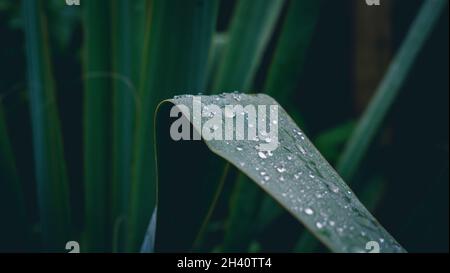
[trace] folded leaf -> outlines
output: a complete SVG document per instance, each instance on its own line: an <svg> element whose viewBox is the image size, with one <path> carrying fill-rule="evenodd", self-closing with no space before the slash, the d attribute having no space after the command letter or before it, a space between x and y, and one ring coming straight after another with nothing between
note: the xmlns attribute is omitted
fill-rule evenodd
<svg viewBox="0 0 450 273"><path fill-rule="evenodd" d="M174 104L183 114L186 119L193 117L192 127L197 134L211 128L205 127L208 118L196 118L193 96L182 96L162 103L159 108L157 122L158 142L158 218L156 228L156 250L170 251L183 250L195 236L193 234L200 226L200 219L206 215L205 204L211 204L212 200L200 200L189 194L211 188L209 184L215 181L211 177L205 178L199 165L204 169L213 167L218 158L222 158L229 162L244 173L278 202L328 247L334 252L364 252L367 243L373 241L378 242L382 252L404 252L404 250L364 207L350 189L276 101L266 95L255 95L226 94L219 96L201 96L202 104L202 112L211 105L216 105L222 108L226 105L259 106L273 107L278 110L278 140L278 148L271 152L263 152L254 146L270 143L270 139L259 138L246 140L204 140L205 145L200 141L191 140L179 141L173 140L169 132L173 122L180 118L170 118L170 111ZM221 111L215 113L213 118L221 119L225 125L225 117ZM174 173L191 178L181 181L176 179ZM206 158L207 148L220 157L210 156ZM249 121L245 118L245 124L247 129ZM182 181L197 181L188 184ZM195 164L198 168L190 169ZM175 152L177 160L172 157ZM181 241L187 237L191 239Z"/></svg>

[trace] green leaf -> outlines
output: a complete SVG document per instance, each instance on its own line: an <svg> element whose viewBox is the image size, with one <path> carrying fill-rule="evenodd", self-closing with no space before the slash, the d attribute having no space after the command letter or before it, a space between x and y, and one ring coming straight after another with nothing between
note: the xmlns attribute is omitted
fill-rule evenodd
<svg viewBox="0 0 450 273"><path fill-rule="evenodd" d="M86 249L93 252L102 251L110 247L111 235L109 226L113 223L109 223L109 198L108 198L111 163L110 147L111 121L110 114L112 109L111 104L111 87L110 35L110 18L109 1L91 0L83 3L83 9L84 45L83 49L84 59L84 77L85 81L84 92L84 168L85 202L85 221Z"/></svg>
<svg viewBox="0 0 450 273"><path fill-rule="evenodd" d="M133 136L135 120L135 107L137 98L138 70L140 68L142 47L145 22L145 1L141 0L136 1L120 0L114 0L112 3L112 44L113 70L112 81L114 94L113 101L113 145L112 168L113 172L112 176L111 221L117 228L114 240L114 251L124 250L125 236L126 232L125 227L129 206L129 199L131 183L131 169L133 145Z"/></svg>
<svg viewBox="0 0 450 273"><path fill-rule="evenodd" d="M431 33L438 19L449 2L445 0L429 0L424 2L422 6L398 52L390 65L388 70L369 105L359 122L342 155L337 165L337 169L343 178L350 180L357 170L367 151L377 134L385 118L394 102L416 59L421 50Z"/></svg>
<svg viewBox="0 0 450 273"><path fill-rule="evenodd" d="M156 178L153 139L154 112L158 103L164 98L185 92L202 92L205 88L207 71L208 55L217 16L218 0L153 0L149 6L150 17L143 60L142 80L139 92L139 100L137 116L137 127L135 143L133 182L131 192L131 203L130 208L128 250L133 251L138 250L143 239L155 202Z"/></svg>
<svg viewBox="0 0 450 273"><path fill-rule="evenodd" d="M70 225L69 200L67 178L63 149L63 144L61 134L52 73L47 33L46 19L42 10L42 1L30 0L23 0L23 16L25 31L28 83L29 92L35 164L40 222L44 247L49 251L62 251L69 237L71 229Z"/></svg>
<svg viewBox="0 0 450 273"><path fill-rule="evenodd" d="M377 176L369 181L364 187L360 195L360 199L365 206L368 210L373 212L380 203L382 197L386 187L385 182L381 178ZM321 247L320 243L311 233L307 232L302 232L292 252L297 253L316 253L321 252L320 246Z"/></svg>
<svg viewBox="0 0 450 273"><path fill-rule="evenodd" d="M237 3L229 32L229 41L225 49L213 86L214 92L241 90L250 91L253 79L262 60L262 56L268 44L283 6L285 0L270 0L250 1L240 0Z"/></svg>
<svg viewBox="0 0 450 273"><path fill-rule="evenodd" d="M223 57L224 53L226 47L229 42L229 37L227 33L215 33L213 36L210 52L209 51L208 64L207 73L208 85L207 83L208 91L212 86L214 77L217 73L220 64Z"/></svg>
<svg viewBox="0 0 450 273"><path fill-rule="evenodd" d="M300 1L291 1L288 7L288 12L282 25L282 29L271 64L269 68L268 75L264 90L273 97L291 113L296 121L300 122L300 116L296 105L292 103L292 96L298 83L298 78L302 71L312 37L319 15L321 1L313 0L302 0ZM245 176L240 175L233 192L236 202L232 201L228 223L228 227L223 247L225 251L245 251L248 244L253 239L250 235L255 229L263 230L270 221L276 218L283 212L276 203L266 197L262 202L265 206L261 207L256 205L262 197L260 192ZM246 202L254 204L252 211ZM256 224L251 224L256 221L260 222Z"/></svg>
<svg viewBox="0 0 450 273"><path fill-rule="evenodd" d="M194 208L205 208L205 201L190 197L192 192L200 192L209 186L202 183L215 181L201 176L206 172L197 169L191 170L193 157L203 169L210 168L213 161L222 158L229 162L248 176L260 187L270 195L298 220L304 224L315 236L334 252L363 252L368 241L380 241L382 252L404 252L404 250L364 207L345 183L295 124L285 111L273 99L266 95L247 95L229 94L218 96L201 96L202 107L199 111L205 110L205 105L218 105L222 110L217 114L224 125L223 109L224 105L261 106L278 106L278 148L271 153L264 153L255 148L256 144L266 143L264 139L256 140L225 141L221 140L204 140L205 145L200 141L174 141L170 136L170 129L175 118L170 118L169 114L174 104L180 110L182 105L188 107L190 116L195 118L192 96L182 96L165 102L159 107L157 123L158 142L158 217L156 227L156 249L175 251L185 249L188 241L180 241L183 237L177 233L186 234L188 228L190 233L199 226L198 221L204 214ZM172 178L181 176L195 178L196 184L189 183ZM202 132L202 124L197 121L192 123L195 132ZM220 157L203 157L207 148ZM181 161L174 161L173 151L177 151L176 158ZM182 113L186 118L186 112ZM202 122L208 121L202 118ZM169 245L167 250L165 243Z"/></svg>
<svg viewBox="0 0 450 273"><path fill-rule="evenodd" d="M265 89L268 95L272 96L278 100L281 105L297 110L296 106L291 104L293 92L296 88L298 83L298 79L304 69L304 65L311 42L314 31L319 17L319 13L322 0L301 0L299 1L291 1L288 8L288 12L282 26L282 29L271 64L269 68Z"/></svg>

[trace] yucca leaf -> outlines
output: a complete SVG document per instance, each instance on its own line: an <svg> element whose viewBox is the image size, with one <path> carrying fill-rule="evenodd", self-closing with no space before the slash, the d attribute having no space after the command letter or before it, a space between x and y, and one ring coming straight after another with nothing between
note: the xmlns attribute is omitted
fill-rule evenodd
<svg viewBox="0 0 450 273"><path fill-rule="evenodd" d="M262 58L264 52L272 35L284 3L284 0L267 0L253 1L239 0L235 9L229 32L229 41L226 47L214 81L213 88L214 92L241 90L247 90L252 87L252 82Z"/></svg>
<svg viewBox="0 0 450 273"><path fill-rule="evenodd" d="M383 193L385 190L385 181L382 181L378 176L367 183L364 188L360 195L360 199L365 206L368 210L373 212L380 203ZM305 231L300 236L293 249L293 253L316 253L321 252L320 248L321 246L320 242L309 232Z"/></svg>
<svg viewBox="0 0 450 273"><path fill-rule="evenodd" d="M292 103L292 96L298 83L298 78L302 71L306 56L319 15L321 1L313 0L290 1L287 14L282 25L282 29L271 64L269 68L267 80L263 89L274 98L289 111L296 121L300 121L297 106ZM248 245L252 239L250 235L255 229L262 229L274 219L283 212L276 203L267 197L262 201L264 205L263 207L256 205L261 202L262 194L248 178L240 174L233 195L235 200L231 202L230 214L227 225L227 231L223 246L224 251L245 251ZM252 211L246 202L254 204ZM260 220L261 222L255 223Z"/></svg>
<svg viewBox="0 0 450 273"><path fill-rule="evenodd" d="M368 241L378 241L382 252L404 252L403 248L381 226L364 207L353 193L282 108L278 106L278 148L271 153L265 153L263 157L255 145L266 140L242 140L238 141L204 140L205 145L199 141L175 141L171 138L170 129L175 118L170 118L171 109L174 105L181 110L180 105L188 107L190 117L194 117L192 96L183 96L162 103L157 114L158 150L158 216L156 227L156 250L175 251L184 250L187 242L181 236L186 235L185 228L191 230L199 226L192 224L192 219L200 219L198 208L205 207L204 201L190 197L189 192L200 192L208 186L203 183L211 180L204 177L206 173L190 167L198 165L192 158L207 164L220 158L225 159L248 176L260 187L270 195L298 220L302 223L320 240L334 252L363 252ZM224 105L253 105L253 107L278 105L276 101L266 95L234 95L201 96L203 110L206 105L218 105L223 111L216 113L225 125L223 110ZM202 132L203 126L197 122L191 123L195 132ZM198 183L186 185L185 180L175 179L181 176L190 178ZM203 157L206 147L210 149L216 156ZM185 160L175 161L170 155L173 151L177 151L177 158ZM186 112L182 112L185 118ZM169 245L167 250L165 243ZM203 118L203 122L208 120Z"/></svg>
<svg viewBox="0 0 450 273"><path fill-rule="evenodd" d="M372 100L361 118L338 163L337 169L343 178L350 180L358 168L369 147L376 135L390 109L393 104L417 57L428 38L430 36L435 24L448 3L446 0L426 0L423 4L398 52L389 67Z"/></svg>
<svg viewBox="0 0 450 273"><path fill-rule="evenodd" d="M23 0L23 16L25 31L28 84L30 103L35 165L40 222L44 247L48 251L63 251L65 244L69 238L71 228L70 224L69 201L67 178L60 126L50 59L50 54L47 33L46 19L42 9L42 1L30 0Z"/></svg>
<svg viewBox="0 0 450 273"><path fill-rule="evenodd" d="M215 25L218 6L218 0L154 0L148 5L151 20L148 21L147 34L143 58L142 81L140 85L134 160L133 183L131 191L131 205L130 209L128 251L138 250L140 246L155 203L156 178L153 139L154 112L158 103L164 98L185 92L203 92L206 82L208 54Z"/></svg>
<svg viewBox="0 0 450 273"><path fill-rule="evenodd" d="M110 234L109 210L109 202L108 193L110 189L109 185L111 165L110 155L111 133L111 121L110 117L112 92L111 87L110 36L110 1L94 0L83 2L84 45L83 50L85 88L84 93L84 168L85 202L85 233L87 246L84 247L89 251L103 251L110 246Z"/></svg>

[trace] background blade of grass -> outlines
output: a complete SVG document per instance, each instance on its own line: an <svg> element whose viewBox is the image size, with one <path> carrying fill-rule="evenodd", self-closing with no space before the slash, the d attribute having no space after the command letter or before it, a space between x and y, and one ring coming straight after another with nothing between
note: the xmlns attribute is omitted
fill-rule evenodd
<svg viewBox="0 0 450 273"><path fill-rule="evenodd" d="M262 158L259 154L259 150L254 145L263 140L217 141L204 141L211 151L228 161L247 175L269 194L297 219L301 222L319 239L333 251L338 252L364 252L367 241L380 241L382 252L404 252L403 248L380 225L358 200L348 187L296 125L283 109L279 106L278 111L279 132L278 136L279 146L271 155L267 153ZM241 95L236 101L236 94L221 96L201 96L203 106L213 104L217 105L222 108L226 105L247 105L262 106L278 105L276 101L266 95ZM173 213L163 229L157 221L157 230L178 230L185 222L189 215ZM172 206L172 213L179 207L177 189L172 188L172 200L165 200L166 207L158 204L159 212ZM169 100L172 104L189 106L192 117L192 95ZM177 147L198 145L196 141L177 142ZM166 124L166 138L170 138L168 131L171 124ZM197 132L203 130L196 124L192 124ZM163 185L170 182L161 179L158 184ZM168 116L166 112L160 116ZM192 206L186 202L185 206ZM193 156L190 152L187 157ZM167 156L166 161L171 159Z"/></svg>
<svg viewBox="0 0 450 273"><path fill-rule="evenodd" d="M313 0L304 0L300 1L291 1L288 7L288 12L282 26L282 31L277 44L273 59L270 66L267 79L264 90L273 97L291 113L296 121L299 122L299 112L296 106L292 104L292 96L298 83L298 78L302 71L306 56L319 15L321 1ZM263 193L244 175L240 174L233 192L233 198L230 202L230 215L227 224L227 230L223 245L223 251L247 251L247 248L252 239L251 235L257 228L261 230L284 211L269 197L263 197ZM265 205L261 208L260 203ZM250 207L248 203L254 204Z"/></svg>
<svg viewBox="0 0 450 273"><path fill-rule="evenodd" d="M131 192L128 250L132 251L139 250L155 203L156 189L156 181L153 126L154 111L158 103L165 98L185 92L203 92L206 82L208 55L217 15L218 1L198 0L181 1L177 0L153 0L149 6L150 17L143 61L142 80L139 92L139 110L137 118L137 127L134 160L133 182Z"/></svg>
<svg viewBox="0 0 450 273"><path fill-rule="evenodd" d="M45 16L42 11L42 1L23 0L23 17L25 24L25 33L27 60L28 84L30 102L36 177L37 184L40 222L44 247L48 251L63 251L65 244L69 238L71 228L70 224L69 201L67 178L59 120L52 74Z"/></svg>
<svg viewBox="0 0 450 273"><path fill-rule="evenodd" d="M85 223L86 241L89 245L84 247L89 251L103 251L110 248L110 232L108 227L113 224L109 222L109 202L108 193L110 189L108 182L110 178L110 133L111 93L110 73L111 69L110 56L110 15L109 9L110 1L92 0L83 3L84 45L84 76L85 80L84 93L84 145Z"/></svg>
<svg viewBox="0 0 450 273"><path fill-rule="evenodd" d="M141 56L137 54L143 51L143 30L145 25L145 1L114 0L112 3L112 15L111 19L112 31L112 45L113 67L114 76L113 81L114 98L113 99L113 132L112 193L111 202L112 208L111 221L114 225L117 232L114 236L114 251L123 250L126 231L125 229L128 210L129 198L131 182L131 170L134 126L135 116L135 105L137 97L138 72ZM144 11L139 11L138 8L143 9Z"/></svg>
<svg viewBox="0 0 450 273"><path fill-rule="evenodd" d="M207 80L208 80L207 85L207 90L211 90L213 82L212 81L217 73L220 64L226 47L229 41L229 37L227 33L223 32L224 33L216 32L213 36L211 47L208 59Z"/></svg>
<svg viewBox="0 0 450 273"><path fill-rule="evenodd" d="M3 113L2 103L0 98L0 182L0 216L5 220L0 227L0 240L2 243L0 246L0 251L18 251L29 248L29 224L27 219L21 183L17 172L15 160L6 124L6 120Z"/></svg>
<svg viewBox="0 0 450 273"><path fill-rule="evenodd" d="M381 126L383 121L394 102L417 56L433 30L435 24L448 3L446 0L441 0L431 1L429 0L424 2L405 39L377 90L367 109L361 118L337 165L337 169L342 177L347 180L351 180L354 174L357 170L363 158Z"/></svg>
<svg viewBox="0 0 450 273"><path fill-rule="evenodd" d="M251 86L258 67L262 59L263 54L271 37L285 0L269 0L251 1L239 0L235 9L229 32L229 41L226 47L213 84L213 92L217 93L225 91L243 90L250 91Z"/></svg>

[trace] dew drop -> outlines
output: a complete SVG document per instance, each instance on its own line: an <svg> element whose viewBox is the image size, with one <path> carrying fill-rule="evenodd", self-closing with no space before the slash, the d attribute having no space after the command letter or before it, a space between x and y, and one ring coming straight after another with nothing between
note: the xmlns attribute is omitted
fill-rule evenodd
<svg viewBox="0 0 450 273"><path fill-rule="evenodd" d="M260 151L258 154L259 157L263 159L266 159L267 157L267 156L264 152Z"/></svg>
<svg viewBox="0 0 450 273"><path fill-rule="evenodd" d="M311 208L307 208L303 211L308 215L312 215L314 212Z"/></svg>
<svg viewBox="0 0 450 273"><path fill-rule="evenodd" d="M339 188L336 186L331 184L330 186L330 190L335 193L338 193L339 192Z"/></svg>

